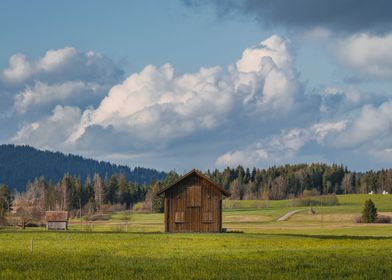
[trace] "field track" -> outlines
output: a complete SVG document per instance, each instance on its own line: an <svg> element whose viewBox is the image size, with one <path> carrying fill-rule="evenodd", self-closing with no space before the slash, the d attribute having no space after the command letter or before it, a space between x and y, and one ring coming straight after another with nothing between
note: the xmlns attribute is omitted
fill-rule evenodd
<svg viewBox="0 0 392 280"><path fill-rule="evenodd" d="M298 209L300 210L296 210L290 211L286 213L282 216L277 219L277 221L284 221L286 220L295 214L299 212L304 211L304 209Z"/></svg>

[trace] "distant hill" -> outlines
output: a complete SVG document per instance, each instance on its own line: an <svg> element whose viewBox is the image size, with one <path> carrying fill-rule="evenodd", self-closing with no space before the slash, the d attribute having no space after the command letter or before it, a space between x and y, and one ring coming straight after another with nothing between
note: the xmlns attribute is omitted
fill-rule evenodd
<svg viewBox="0 0 392 280"><path fill-rule="evenodd" d="M65 173L80 176L84 181L87 175L98 173L103 177L118 173L124 174L129 181L137 182L139 184L150 183L153 179L162 180L167 174L153 169L140 167L136 167L132 169L128 166L112 164L108 162L99 161L91 159L87 159L80 156L68 154L68 155L59 152L41 151L29 146L0 145L0 184L6 184L11 188L15 188L20 191L24 190L27 182L37 177L42 176L55 182L62 178Z"/></svg>

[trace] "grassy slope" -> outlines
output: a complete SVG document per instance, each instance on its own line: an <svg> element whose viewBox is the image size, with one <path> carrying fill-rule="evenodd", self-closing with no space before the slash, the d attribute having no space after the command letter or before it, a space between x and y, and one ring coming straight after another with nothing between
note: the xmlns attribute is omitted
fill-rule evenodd
<svg viewBox="0 0 392 280"><path fill-rule="evenodd" d="M224 211L224 225L229 229L247 232L276 233L312 234L317 235L324 234L365 236L392 236L392 225L373 225L357 224L353 222L354 217L360 216L364 201L370 198L374 201L379 212L392 216L392 195L338 195L339 205L322 207L318 206L314 207L317 215L309 215L306 211L296 214L284 222L276 222L276 219L285 213L295 209L303 209L307 211L308 207L289 207L289 201L285 200L279 201L270 201L269 208L263 209L249 208L255 204L251 201L242 201L236 203L240 203L240 209L228 209Z"/></svg>
<svg viewBox="0 0 392 280"><path fill-rule="evenodd" d="M116 213L108 224L96 223L92 226L74 221L69 232L46 232L40 228L25 231L10 229L0 230L0 279L66 279L73 278L146 279L157 278L157 274L163 278L193 278L258 279L262 278L289 279L349 278L354 279L387 279L392 273L392 225L363 225L352 223L352 217L360 214L364 200L371 197L381 212L392 212L392 196L372 195L345 195L339 197L340 206L316 207L317 215L308 215L306 211L295 215L285 222L276 222L277 218L289 210L298 208L288 207L288 201L269 201L269 208L257 208L254 201L235 202L241 208L224 210L224 226L231 230L243 230L245 234L170 234L154 233L146 234L115 232L124 230L123 221L124 213ZM133 214L129 226L129 232L155 232L163 230L163 214ZM30 252L30 241L34 239L34 251Z"/></svg>
<svg viewBox="0 0 392 280"><path fill-rule="evenodd" d="M363 206L363 202L370 197L375 203L379 211L392 215L392 195L338 195L339 205L335 206L319 207L313 207L316 211L316 215L310 215L305 211L296 214L284 222L276 222L277 218L289 211L296 209L302 209L307 210L307 207L291 207L288 200L274 201L268 201L268 208L259 208L265 206L265 202L257 201L223 201L226 208L223 213L223 226L229 230L238 231L243 231L247 233L279 233L312 234L318 235L320 234L382 236L392 236L391 225L371 225L357 224L353 222L353 218L360 215ZM128 226L129 231L138 232L154 232L163 231L163 214L141 214L137 213L132 215ZM112 216L111 222L96 223L92 226L75 222L71 225L71 229L80 230L107 231L118 231L125 230L125 226L119 225L123 223L124 213L117 213ZM233 207L237 207L232 209L227 209L228 206Z"/></svg>

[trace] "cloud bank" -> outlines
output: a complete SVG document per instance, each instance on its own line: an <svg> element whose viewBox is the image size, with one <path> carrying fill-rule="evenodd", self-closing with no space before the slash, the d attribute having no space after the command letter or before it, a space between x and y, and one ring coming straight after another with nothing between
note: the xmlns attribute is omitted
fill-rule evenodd
<svg viewBox="0 0 392 280"><path fill-rule="evenodd" d="M107 159L129 164L146 165L163 169L196 167L205 168L232 166L239 164L263 166L304 161L337 161L361 169L369 164L383 166L392 162L392 106L388 94L373 95L358 89L329 85L317 91L307 89L295 65L295 58L290 40L274 35L247 49L228 67L219 66L201 69L193 73L177 73L171 63L160 66L149 65L123 79L121 70L109 59L102 55L92 52L80 52L70 47L49 51L42 57L34 61L28 59L22 54L12 56L8 66L0 73L1 98L13 108L0 115L0 124L4 124L3 141L19 144L29 144L37 147L79 153L90 156ZM342 53L342 62L355 69L359 63L368 65L380 63L384 65L382 73L371 68L362 74L383 78L388 77L389 62L378 58L378 52L371 52L380 37L386 45L389 41L388 37L357 35L347 38L347 44L336 46L337 53ZM359 55L355 50L360 44L366 44Z"/></svg>
<svg viewBox="0 0 392 280"><path fill-rule="evenodd" d="M109 89L123 77L123 71L104 55L94 52L78 52L74 47L66 47L58 50L49 50L41 57L35 60L30 60L23 54L16 54L10 57L8 66L0 71L0 113L0 124L2 128L1 140L5 141L13 135L15 127L30 126L25 122L34 123L39 122L53 112L55 106L76 106L82 110L89 106L97 106Z"/></svg>
<svg viewBox="0 0 392 280"><path fill-rule="evenodd" d="M74 47L64 47L66 48L55 50L49 50L41 57L36 60L30 60L23 54L14 54L9 60L9 65L0 72L0 83L3 97L7 92L11 95L15 95L16 91L15 105L19 111L24 111L31 105L42 103L48 103L48 99L53 100L66 100L74 92L80 92L88 89L96 92L119 81L123 73L111 60L100 54L91 51L86 53L78 52ZM76 97L72 95L72 100Z"/></svg>
<svg viewBox="0 0 392 280"><path fill-rule="evenodd" d="M184 4L193 8L199 8L202 6L212 5L220 17L244 16L252 18L265 26L272 26L279 25L290 28L308 29L319 28L325 28L338 33L354 33L361 32L382 33L389 32L392 23L392 19L389 12L392 8L392 3L387 0L370 1L362 0L344 0L346 1L334 0L327 1L321 0L293 0L289 1L283 0L217 0L210 1L202 0L183 0Z"/></svg>

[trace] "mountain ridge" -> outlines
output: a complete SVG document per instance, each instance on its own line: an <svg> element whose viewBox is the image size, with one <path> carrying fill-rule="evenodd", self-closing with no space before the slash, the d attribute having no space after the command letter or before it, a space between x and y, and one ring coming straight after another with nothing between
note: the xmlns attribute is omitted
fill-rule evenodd
<svg viewBox="0 0 392 280"><path fill-rule="evenodd" d="M78 155L37 149L27 145L2 144L0 147L0 184L6 184L11 188L20 191L24 190L27 183L37 177L43 176L55 183L62 178L65 173L72 175L80 176L83 181L88 175L93 176L96 172L103 178L117 173L125 175L127 180L135 182L141 185L148 184L154 180L160 180L167 176L165 172L137 166L132 168L128 166L115 164L109 162L96 160Z"/></svg>

